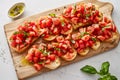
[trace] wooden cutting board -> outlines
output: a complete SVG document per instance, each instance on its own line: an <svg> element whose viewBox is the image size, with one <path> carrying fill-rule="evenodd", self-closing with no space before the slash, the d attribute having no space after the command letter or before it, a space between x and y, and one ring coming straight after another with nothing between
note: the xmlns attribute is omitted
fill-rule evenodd
<svg viewBox="0 0 120 80"><path fill-rule="evenodd" d="M44 72L50 71L51 70L44 68L46 69L43 69L39 72L34 69L31 65L23 65L21 62L22 58L26 55L26 51L20 54L19 54L14 51L9 47L11 52L12 57L14 64L17 75L19 79L24 79L35 75L40 74ZM61 14L61 13L66 6L69 6L67 5L65 6L64 6L51 10L41 13L28 17L20 19L10 23L6 24L4 27L5 32L8 43L9 46L9 38L12 33L16 30L17 26L21 24L26 21L34 21L38 19L39 18L41 17L39 16L45 16L49 14L50 13L52 13ZM62 61L62 65L59 67L66 65L79 61L101 53L102 52L109 50L117 46L117 45L119 41L119 37L118 35L118 39L112 43L102 43L100 49L96 51L90 50L89 54L88 55L83 57L79 56L76 56L78 57L74 60L70 62L69 62L62 60L60 61ZM109 17L110 19L111 17L111 16L113 9L113 5L110 3L106 2L102 2L95 0L83 0L85 1L77 2L78 3L89 3L89 2L94 4L98 6L99 9L104 15ZM39 40L39 39L33 44L40 43Z"/></svg>

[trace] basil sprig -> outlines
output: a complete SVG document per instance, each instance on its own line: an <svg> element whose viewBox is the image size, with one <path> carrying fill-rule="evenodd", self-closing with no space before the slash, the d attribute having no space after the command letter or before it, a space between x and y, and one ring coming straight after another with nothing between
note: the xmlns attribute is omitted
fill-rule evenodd
<svg viewBox="0 0 120 80"><path fill-rule="evenodd" d="M110 63L107 61L108 62L104 62L102 63L100 71L97 71L93 66L87 65L81 68L80 70L86 73L93 74L97 74L101 77L97 79L100 80L118 80L116 76L112 75L109 73L109 69Z"/></svg>

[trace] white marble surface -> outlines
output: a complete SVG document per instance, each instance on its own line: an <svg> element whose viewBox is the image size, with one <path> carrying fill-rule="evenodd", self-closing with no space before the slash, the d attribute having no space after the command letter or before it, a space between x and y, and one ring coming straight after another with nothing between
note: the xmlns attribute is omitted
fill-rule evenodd
<svg viewBox="0 0 120 80"><path fill-rule="evenodd" d="M7 12L10 7L11 6L15 3L18 2L24 2L26 5L25 11L23 16L20 18L28 16L44 11L51 9L56 8L63 5L79 1L81 0L1 0L0 5L0 80L17 80L17 77L14 68L13 64L9 50L6 39L4 32L4 24L14 21L7 16ZM81 67L87 64L92 65L98 68L98 69L102 62L107 61L109 61L111 64L110 68L110 72L118 77L119 80L120 78L120 66L119 62L120 56L120 45L119 43L118 47L110 51L103 53L105 54L98 55L94 57L84 60L80 62L75 63L68 66L63 67L58 69L54 71L53 71L40 75L27 79L28 80L61 80L62 77L62 80L96 80L96 76L93 76L85 74L82 72L80 70ZM106 1L110 2L114 5L113 18L118 29L120 32L120 2L119 0L104 0ZM103 0L101 0L101 1L105 1Z"/></svg>

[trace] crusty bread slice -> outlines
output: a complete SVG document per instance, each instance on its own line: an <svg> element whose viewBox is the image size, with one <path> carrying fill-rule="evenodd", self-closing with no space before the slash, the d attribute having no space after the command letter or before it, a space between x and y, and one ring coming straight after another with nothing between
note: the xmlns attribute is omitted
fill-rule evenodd
<svg viewBox="0 0 120 80"><path fill-rule="evenodd" d="M73 53L71 53L67 52L66 54L62 56L63 59L67 61L71 61L75 59L77 55L77 51L73 48ZM70 58L69 56L70 54Z"/></svg>
<svg viewBox="0 0 120 80"><path fill-rule="evenodd" d="M54 61L49 64L45 64L44 67L51 69L56 69L57 68L61 65L61 61L60 61L59 57L56 57L55 61Z"/></svg>

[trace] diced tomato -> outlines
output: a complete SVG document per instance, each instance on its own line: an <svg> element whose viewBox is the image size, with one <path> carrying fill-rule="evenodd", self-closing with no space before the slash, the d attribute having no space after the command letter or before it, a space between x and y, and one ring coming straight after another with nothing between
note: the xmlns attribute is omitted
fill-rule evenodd
<svg viewBox="0 0 120 80"><path fill-rule="evenodd" d="M12 40L16 40L16 35L12 35L10 39Z"/></svg>
<svg viewBox="0 0 120 80"><path fill-rule="evenodd" d="M61 57L63 53L61 51L57 51L57 56Z"/></svg>
<svg viewBox="0 0 120 80"><path fill-rule="evenodd" d="M94 43L91 39L89 42L89 47L92 47Z"/></svg>
<svg viewBox="0 0 120 80"><path fill-rule="evenodd" d="M66 44L63 44L62 43L61 48L66 50L68 47Z"/></svg>
<svg viewBox="0 0 120 80"><path fill-rule="evenodd" d="M40 22L40 28L45 28L46 26L46 22L47 21L43 20L41 21Z"/></svg>
<svg viewBox="0 0 120 80"><path fill-rule="evenodd" d="M112 31L115 32L116 32L116 27L113 23L112 27Z"/></svg>
<svg viewBox="0 0 120 80"><path fill-rule="evenodd" d="M105 37L103 36L97 36L97 37L99 40L104 41L105 39Z"/></svg>
<svg viewBox="0 0 120 80"><path fill-rule="evenodd" d="M49 17L46 21L46 25L47 27L51 27L52 23L52 19L50 18Z"/></svg>
<svg viewBox="0 0 120 80"><path fill-rule="evenodd" d="M60 24L60 19L58 18L52 18L53 24L57 26L58 25Z"/></svg>
<svg viewBox="0 0 120 80"><path fill-rule="evenodd" d="M50 64L51 60L49 59L48 58L45 62L46 64Z"/></svg>
<svg viewBox="0 0 120 80"><path fill-rule="evenodd" d="M33 62L33 56L29 54L26 54L28 55L24 58L30 62Z"/></svg>
<svg viewBox="0 0 120 80"><path fill-rule="evenodd" d="M81 5L78 5L76 9L78 11L83 15L85 11L85 7Z"/></svg>
<svg viewBox="0 0 120 80"><path fill-rule="evenodd" d="M29 34L31 35L28 35L32 37L37 36L35 32L34 31L30 31Z"/></svg>
<svg viewBox="0 0 120 80"><path fill-rule="evenodd" d="M109 23L112 21L106 17L104 17L104 22Z"/></svg>
<svg viewBox="0 0 120 80"><path fill-rule="evenodd" d="M33 57L33 61L34 63L38 63L38 59L40 58L37 57Z"/></svg>
<svg viewBox="0 0 120 80"><path fill-rule="evenodd" d="M78 48L79 46L79 42L75 41L75 42L74 46L73 44L74 48Z"/></svg>
<svg viewBox="0 0 120 80"><path fill-rule="evenodd" d="M44 60L48 59L42 54L41 54L39 58L39 59Z"/></svg>
<svg viewBox="0 0 120 80"><path fill-rule="evenodd" d="M88 27L87 28L87 33L88 31L91 35L94 31L94 27L90 26Z"/></svg>
<svg viewBox="0 0 120 80"><path fill-rule="evenodd" d="M16 47L16 45L17 45L15 41L12 41L11 44L12 47Z"/></svg>
<svg viewBox="0 0 120 80"><path fill-rule="evenodd" d="M47 34L43 37L46 38L47 38L51 35Z"/></svg>
<svg viewBox="0 0 120 80"><path fill-rule="evenodd" d="M64 37L63 36L59 36L57 37L56 38L57 42L63 42L64 41Z"/></svg>
<svg viewBox="0 0 120 80"><path fill-rule="evenodd" d="M81 39L84 41L88 41L90 39L90 35L84 35Z"/></svg>
<svg viewBox="0 0 120 80"><path fill-rule="evenodd" d="M38 46L36 45L32 45L32 48L38 48Z"/></svg>
<svg viewBox="0 0 120 80"><path fill-rule="evenodd" d="M79 32L82 33L86 32L86 28L79 28Z"/></svg>
<svg viewBox="0 0 120 80"><path fill-rule="evenodd" d="M72 6L71 6L67 7L67 9L65 11L65 13L70 13L72 9Z"/></svg>
<svg viewBox="0 0 120 80"><path fill-rule="evenodd" d="M71 20L73 24L77 24L79 19L78 17L73 17Z"/></svg>
<svg viewBox="0 0 120 80"><path fill-rule="evenodd" d="M35 57L38 57L39 59L40 54L42 54L37 48L35 51Z"/></svg>
<svg viewBox="0 0 120 80"><path fill-rule="evenodd" d="M79 53L83 51L83 49L79 48L77 48L77 52Z"/></svg>
<svg viewBox="0 0 120 80"><path fill-rule="evenodd" d="M79 48L84 49L85 47L84 42L81 40L79 40Z"/></svg>
<svg viewBox="0 0 120 80"><path fill-rule="evenodd" d="M51 50L53 48L52 44L48 44L47 47L48 50Z"/></svg>
<svg viewBox="0 0 120 80"><path fill-rule="evenodd" d="M54 61L56 57L54 54L50 54L49 56L48 54L48 58L52 61Z"/></svg>
<svg viewBox="0 0 120 80"><path fill-rule="evenodd" d="M17 44L21 44L22 42L22 41L18 36L16 40L15 39L16 43Z"/></svg>
<svg viewBox="0 0 120 80"><path fill-rule="evenodd" d="M35 63L34 66L37 71L41 70L43 66L41 64Z"/></svg>
<svg viewBox="0 0 120 80"><path fill-rule="evenodd" d="M26 46L24 44L20 44L20 49L21 49Z"/></svg>
<svg viewBox="0 0 120 80"><path fill-rule="evenodd" d="M28 44L30 44L32 42L32 38L31 37L27 37L29 38L26 38L25 42Z"/></svg>
<svg viewBox="0 0 120 80"><path fill-rule="evenodd" d="M29 26L35 26L35 23L33 22L29 22Z"/></svg>
<svg viewBox="0 0 120 80"><path fill-rule="evenodd" d="M54 32L52 33L57 35L59 32L58 28L56 26L53 31Z"/></svg>
<svg viewBox="0 0 120 80"><path fill-rule="evenodd" d="M25 26L19 26L18 29L20 31L28 31L27 27Z"/></svg>
<svg viewBox="0 0 120 80"><path fill-rule="evenodd" d="M38 28L35 26L32 27L33 31L38 32Z"/></svg>

